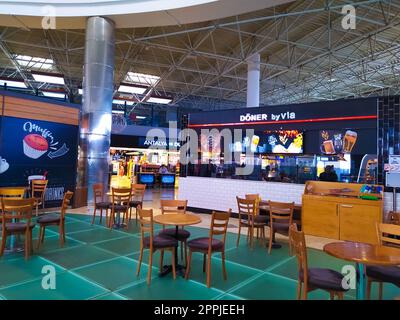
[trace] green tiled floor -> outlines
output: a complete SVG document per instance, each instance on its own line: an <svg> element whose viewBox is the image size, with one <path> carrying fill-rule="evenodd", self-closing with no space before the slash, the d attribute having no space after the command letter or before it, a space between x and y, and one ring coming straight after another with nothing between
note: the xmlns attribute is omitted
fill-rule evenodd
<svg viewBox="0 0 400 320"><path fill-rule="evenodd" d="M240 247L236 248L237 235L232 233L227 234L226 251L228 280L223 280L220 254L215 254L212 259L212 289L205 286L205 275L202 270L202 254L193 254L192 267L189 281L179 277L174 281L170 274L161 279L158 275L159 253L155 254L153 261L152 283L148 287L146 283L148 252L145 252L140 276L136 277L140 243L139 227L132 221L128 230L108 230L96 220L95 225L91 225L91 216L68 214L66 221L67 240L63 249L59 247L58 229L54 227L46 229L46 240L39 250L35 250L34 255L26 262L22 253L9 254L0 259L0 299L92 299L96 300L145 299L209 299L220 300L253 299L296 299L297 267L295 258L289 256L287 244L282 243L282 249L274 250L269 256L265 247L257 243L252 250L247 246L245 236L241 238ZM318 250L308 249L309 267L327 267L340 271L345 262L329 256ZM42 268L49 265L54 267L56 272L56 290L45 290L42 286L43 273ZM392 299L400 294L400 289L385 283L384 292L384 299ZM187 227L193 237L208 237L208 230L195 227ZM320 289L309 294L309 299L329 299L328 294ZM164 262L168 264L171 260L171 252L166 252ZM350 291L345 298L354 300L354 291ZM377 298L377 286L373 287L373 298ZM38 228L33 233L35 247Z"/></svg>

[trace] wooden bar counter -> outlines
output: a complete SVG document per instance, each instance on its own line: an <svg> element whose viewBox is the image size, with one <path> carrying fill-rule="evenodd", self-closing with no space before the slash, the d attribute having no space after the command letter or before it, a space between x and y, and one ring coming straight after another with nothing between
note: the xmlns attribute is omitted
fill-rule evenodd
<svg viewBox="0 0 400 320"><path fill-rule="evenodd" d="M332 182L310 181L306 183L302 201L303 205L302 210L302 227L305 234L340 240L344 240L374 244L378 244L376 224L382 222L383 206L382 194L368 194L370 196L376 196L378 200L368 200L362 199L359 197L367 194L360 194L362 184L353 184Z"/></svg>

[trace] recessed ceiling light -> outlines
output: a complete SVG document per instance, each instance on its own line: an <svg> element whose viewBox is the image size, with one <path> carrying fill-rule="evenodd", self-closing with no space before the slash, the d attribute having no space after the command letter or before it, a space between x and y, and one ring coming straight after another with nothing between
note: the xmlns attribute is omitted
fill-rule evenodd
<svg viewBox="0 0 400 320"><path fill-rule="evenodd" d="M64 77L61 75L53 74L49 74L32 72L32 75L35 80L36 81L45 83L49 83L56 84L65 85Z"/></svg>
<svg viewBox="0 0 400 320"><path fill-rule="evenodd" d="M26 84L22 81L18 81L5 79L0 79L0 86L4 86L5 84L9 87L22 88L27 88Z"/></svg>
<svg viewBox="0 0 400 320"><path fill-rule="evenodd" d="M54 65L54 61L52 59L48 59L39 57L35 57L26 55L16 55L15 58L16 62L21 66L25 67L26 68L31 68L49 70L53 69Z"/></svg>
<svg viewBox="0 0 400 320"><path fill-rule="evenodd" d="M146 117L144 116L136 116L136 119L143 120L141 119L146 119Z"/></svg>
<svg viewBox="0 0 400 320"><path fill-rule="evenodd" d="M83 89L79 88L78 90L78 94L81 95L83 95Z"/></svg>
<svg viewBox="0 0 400 320"><path fill-rule="evenodd" d="M64 99L65 97L65 93L53 92L46 91L42 91L42 94L47 97L55 98L59 98Z"/></svg>
<svg viewBox="0 0 400 320"><path fill-rule="evenodd" d="M124 93L139 94L143 94L146 92L147 88L134 86L122 84L119 87L118 91Z"/></svg>
<svg viewBox="0 0 400 320"><path fill-rule="evenodd" d="M168 104L172 102L172 99L168 98L152 97L150 97L147 101L147 102L152 103L164 104Z"/></svg>
<svg viewBox="0 0 400 320"><path fill-rule="evenodd" d="M124 105L125 105L125 103L130 106L134 105L135 102L133 101L128 100L114 99L113 102L113 104Z"/></svg>
<svg viewBox="0 0 400 320"><path fill-rule="evenodd" d="M158 76L140 73L130 72L128 72L125 79L127 82L141 85L150 86L155 84L159 81L160 77Z"/></svg>
<svg viewBox="0 0 400 320"><path fill-rule="evenodd" d="M112 113L115 114L123 114L126 113L122 110L112 110Z"/></svg>

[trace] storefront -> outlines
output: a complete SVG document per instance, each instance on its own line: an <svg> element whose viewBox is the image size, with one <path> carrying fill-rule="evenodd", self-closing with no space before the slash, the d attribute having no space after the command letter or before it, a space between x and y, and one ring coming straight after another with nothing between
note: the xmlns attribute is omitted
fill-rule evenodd
<svg viewBox="0 0 400 320"><path fill-rule="evenodd" d="M138 183L145 184L149 187L173 187L177 186L180 169L179 160L179 150L180 144L176 142L154 138L155 139L148 139L144 137L117 135L112 135L110 153L111 162L110 171L110 184L122 186L132 183Z"/></svg>
<svg viewBox="0 0 400 320"><path fill-rule="evenodd" d="M198 144L199 148L198 163L191 163L182 169L181 186L178 197L191 199L191 206L204 208L204 204L200 204L200 199L208 198L207 209L215 209L222 210L227 207L235 208L235 196L247 193L258 193L269 199L279 201L295 201L300 202L306 181L323 179L321 175L327 167L334 172L330 181L365 183L372 184L377 183L377 98L341 100L331 102L273 106L191 114L188 117L188 128L195 130L198 136ZM215 194L224 189L232 190L232 199L213 199ZM249 164L253 165L252 171L245 174L237 174L237 169L245 167Z"/></svg>

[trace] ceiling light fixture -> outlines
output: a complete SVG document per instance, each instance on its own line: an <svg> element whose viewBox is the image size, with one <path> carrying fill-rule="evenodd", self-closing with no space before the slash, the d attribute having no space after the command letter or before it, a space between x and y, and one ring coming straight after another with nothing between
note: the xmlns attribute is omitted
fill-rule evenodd
<svg viewBox="0 0 400 320"><path fill-rule="evenodd" d="M130 106L134 105L135 102L133 101L127 100L117 99L113 99L113 104L120 105L125 105L125 103Z"/></svg>
<svg viewBox="0 0 400 320"><path fill-rule="evenodd" d="M0 79L0 86L2 86L6 85L8 87L20 88L24 88L26 89L27 87L24 81L13 80L7 79Z"/></svg>
<svg viewBox="0 0 400 320"><path fill-rule="evenodd" d="M134 86L132 85L121 83L121 84L118 89L118 92L124 93L137 94L144 94L147 90L147 88L145 87Z"/></svg>
<svg viewBox="0 0 400 320"><path fill-rule="evenodd" d="M54 84L65 85L64 76L60 74L43 73L35 72L31 72L34 79L38 82L49 83Z"/></svg>
<svg viewBox="0 0 400 320"><path fill-rule="evenodd" d="M166 104L168 104L172 102L172 99L171 98L155 97L151 97L146 101L149 103Z"/></svg>

